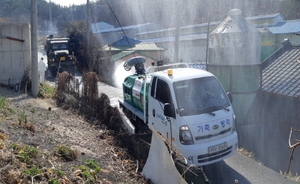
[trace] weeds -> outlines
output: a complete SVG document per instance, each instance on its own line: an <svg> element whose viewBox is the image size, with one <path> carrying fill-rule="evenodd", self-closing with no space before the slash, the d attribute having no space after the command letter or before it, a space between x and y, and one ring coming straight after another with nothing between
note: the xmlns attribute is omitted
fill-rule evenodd
<svg viewBox="0 0 300 184"><path fill-rule="evenodd" d="M60 182L56 179L50 179L48 183L49 184L60 184Z"/></svg>
<svg viewBox="0 0 300 184"><path fill-rule="evenodd" d="M82 178L85 183L93 183L95 182L97 178L97 174L101 171L101 167L100 169L98 162L97 164L95 160L86 160L86 167L85 165L75 166L72 168L76 170L75 171L74 174L78 177Z"/></svg>
<svg viewBox="0 0 300 184"><path fill-rule="evenodd" d="M238 151L239 152L244 155L252 159L256 160L253 152L250 152L248 151L244 148L239 148Z"/></svg>
<svg viewBox="0 0 300 184"><path fill-rule="evenodd" d="M12 143L9 147L13 149L13 151L17 151L21 150L21 146L15 143L13 145Z"/></svg>
<svg viewBox="0 0 300 184"><path fill-rule="evenodd" d="M26 147L21 148L21 150L20 150L18 155L20 156L20 160L26 163L28 163L32 158L36 158L38 156L38 152L39 152L37 148L34 148L26 146Z"/></svg>
<svg viewBox="0 0 300 184"><path fill-rule="evenodd" d="M25 173L29 175L34 176L43 172L43 171L39 169L35 166L32 166L29 170L25 170Z"/></svg>
<svg viewBox="0 0 300 184"><path fill-rule="evenodd" d="M7 117L9 116L9 112L12 113L14 112L14 110L8 107L7 103L7 99L1 96L0 97L0 113L2 113L2 116Z"/></svg>
<svg viewBox="0 0 300 184"><path fill-rule="evenodd" d="M69 161L76 160L78 157L78 153L77 151L72 149L68 146L65 146L61 145L57 147L54 151L54 155L58 156L62 158L67 161Z"/></svg>
<svg viewBox="0 0 300 184"><path fill-rule="evenodd" d="M0 97L0 109L2 109L6 107L6 98L5 98L1 96Z"/></svg>
<svg viewBox="0 0 300 184"><path fill-rule="evenodd" d="M57 170L58 175L60 176L64 176L65 174L63 171L59 170Z"/></svg>
<svg viewBox="0 0 300 184"><path fill-rule="evenodd" d="M24 110L23 110L19 112L18 115L18 120L20 126L22 122L27 123L27 116Z"/></svg>
<svg viewBox="0 0 300 184"><path fill-rule="evenodd" d="M300 177L297 172L294 176L291 172L287 173L283 173L281 170L280 173L281 174L286 176L284 177L286 177L297 182L300 182Z"/></svg>
<svg viewBox="0 0 300 184"><path fill-rule="evenodd" d="M95 160L91 160L89 159L85 161L87 162L86 163L89 167L97 172L101 171L101 169L98 163L97 164Z"/></svg>
<svg viewBox="0 0 300 184"><path fill-rule="evenodd" d="M51 86L46 82L45 84L39 87L38 96L40 98L52 98L54 96L55 92L55 88Z"/></svg>

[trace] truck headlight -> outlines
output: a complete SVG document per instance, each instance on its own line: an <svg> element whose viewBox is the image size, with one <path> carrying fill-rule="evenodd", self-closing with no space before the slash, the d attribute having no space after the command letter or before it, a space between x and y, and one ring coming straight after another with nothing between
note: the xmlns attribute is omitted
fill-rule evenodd
<svg viewBox="0 0 300 184"><path fill-rule="evenodd" d="M180 128L179 135L181 144L188 145L194 144L193 138L191 133L188 127L189 126L181 126Z"/></svg>

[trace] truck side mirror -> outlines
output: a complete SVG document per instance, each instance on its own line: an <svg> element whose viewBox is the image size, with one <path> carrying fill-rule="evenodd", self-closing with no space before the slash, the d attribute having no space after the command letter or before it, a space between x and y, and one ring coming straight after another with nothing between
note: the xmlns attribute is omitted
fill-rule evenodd
<svg viewBox="0 0 300 184"><path fill-rule="evenodd" d="M231 92L227 91L226 93L231 103L232 103L232 99L233 101L232 96Z"/></svg>
<svg viewBox="0 0 300 184"><path fill-rule="evenodd" d="M172 105L169 103L165 103L164 108L164 115L168 117L173 117L175 119L176 118L175 115L175 111L173 105Z"/></svg>

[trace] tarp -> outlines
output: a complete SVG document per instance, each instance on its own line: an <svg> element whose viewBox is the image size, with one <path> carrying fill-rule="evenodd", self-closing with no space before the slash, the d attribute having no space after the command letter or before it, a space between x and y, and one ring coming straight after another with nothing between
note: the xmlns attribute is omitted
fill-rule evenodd
<svg viewBox="0 0 300 184"><path fill-rule="evenodd" d="M144 167L142 173L146 178L151 179L152 182L156 184L163 184L167 183L178 184L187 184L187 182L183 179L175 166L174 162L162 138L157 132L153 131L152 136L151 145L148 158Z"/></svg>

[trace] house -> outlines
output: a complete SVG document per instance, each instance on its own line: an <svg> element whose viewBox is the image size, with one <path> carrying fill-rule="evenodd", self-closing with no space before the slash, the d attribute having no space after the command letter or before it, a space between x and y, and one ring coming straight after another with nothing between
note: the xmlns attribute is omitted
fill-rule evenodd
<svg viewBox="0 0 300 184"><path fill-rule="evenodd" d="M124 71L123 65L126 61L133 57L140 56L142 56L146 58L145 68L151 65L151 63L158 60L162 60L163 53L166 49L159 47L154 43L146 43L130 38L123 36L117 41L112 43L112 44L104 46L101 50L105 53L109 62L113 63L115 69L114 84L114 85L119 88L123 87L121 85L125 77L129 75L126 71L124 74L125 69ZM133 74L134 73L134 69L132 69Z"/></svg>
<svg viewBox="0 0 300 184"><path fill-rule="evenodd" d="M144 56L146 59L145 67L150 66L153 61L161 60L165 49L157 46L156 45L155 43L145 43L138 40L137 40L123 36L117 41L109 45L104 46L101 51L105 51L107 56L108 56L109 60L117 65L126 61L133 57L138 56Z"/></svg>

